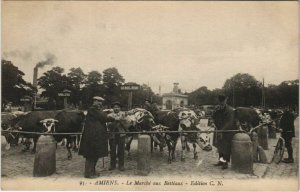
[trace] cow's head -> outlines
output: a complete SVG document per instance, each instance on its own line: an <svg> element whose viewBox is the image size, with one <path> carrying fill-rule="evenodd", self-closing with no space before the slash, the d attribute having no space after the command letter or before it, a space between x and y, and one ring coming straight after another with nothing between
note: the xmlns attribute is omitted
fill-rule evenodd
<svg viewBox="0 0 300 192"><path fill-rule="evenodd" d="M212 150L212 146L210 144L210 138L208 133L197 133L197 138L199 138L201 147L203 150L208 151Z"/></svg>
<svg viewBox="0 0 300 192"><path fill-rule="evenodd" d="M140 109L139 108L128 111L128 115L132 117L128 117L134 121L133 125L134 124L141 128L141 130L150 130L157 124L155 124L153 115L148 111L144 109Z"/></svg>
<svg viewBox="0 0 300 192"><path fill-rule="evenodd" d="M179 124L180 128L183 130L188 130L193 129L195 128L197 123L198 123L198 119L196 113L194 111L190 110L184 110L178 113L180 114L178 115L180 123Z"/></svg>
<svg viewBox="0 0 300 192"><path fill-rule="evenodd" d="M155 142L161 146L164 147L166 146L166 141L171 139L169 135L168 135L163 131L166 131L170 128L162 125L157 125L153 127L152 126L152 131L156 131L158 133L154 133L152 136L152 137L154 141Z"/></svg>
<svg viewBox="0 0 300 192"><path fill-rule="evenodd" d="M3 134L2 134L5 138L8 144L9 142L10 146L17 146L18 144L20 133L16 132L9 132L11 130L12 131L20 131L23 129L20 127L15 127L8 125L3 125L2 123L2 130L4 130L9 131L7 132L3 132Z"/></svg>
<svg viewBox="0 0 300 192"><path fill-rule="evenodd" d="M42 132L47 133L51 133L55 132L55 123L56 123L59 121L51 118L49 118L47 119L41 120L40 122L42 125Z"/></svg>

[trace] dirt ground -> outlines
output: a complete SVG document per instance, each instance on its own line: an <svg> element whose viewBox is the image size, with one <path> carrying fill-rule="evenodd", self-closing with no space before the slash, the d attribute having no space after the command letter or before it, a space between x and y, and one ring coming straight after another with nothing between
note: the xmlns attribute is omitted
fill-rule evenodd
<svg viewBox="0 0 300 192"><path fill-rule="evenodd" d="M151 160L151 169L150 176L165 176L169 175L186 176L191 175L204 176L208 176L212 178L234 178L238 175L242 178L255 178L255 176L251 175L238 174L230 170L222 170L218 167L212 165L216 163L218 155L215 148L209 152L203 151L198 148L198 160L193 159L193 152L187 152L185 162L180 161L181 147L180 140L177 145L176 154L176 160L170 165L167 160L168 154L166 148L162 153L157 149L152 153ZM8 178L23 177L32 177L33 171L34 155L29 152L21 152L22 146L13 147L9 150L2 149L2 177ZM63 177L78 178L83 177L84 163L84 158L73 152L73 160L67 160L67 152L65 147L58 145L56 156L56 166L57 170L55 174L49 177ZM125 171L121 172L117 170L110 171L108 170L110 161L109 157L105 157L103 163L103 159L99 159L97 166L97 170L101 176L108 177L136 176L137 160L137 139L132 142L131 156L125 155ZM190 146L192 150L192 145L190 145Z"/></svg>
<svg viewBox="0 0 300 192"><path fill-rule="evenodd" d="M230 180L235 179L241 179L249 181L258 181L258 178L273 179L285 177L294 181L298 182L299 157L298 159L299 141L297 136L293 141L295 160L295 164L286 164L282 163L278 164L271 163L267 164L253 163L254 174L244 174L233 171L230 166L228 170L223 170L219 167L214 166L218 159L217 149L213 147L212 151L207 152L197 148L198 152L198 160L193 159L193 152L187 152L185 162L180 161L181 147L181 142L178 140L176 151L176 160L170 164L168 162L168 153L166 147L162 153L157 149L151 154L151 172L143 179L156 178L178 178L191 179L196 178L200 179L204 177L207 181L211 180L226 179ZM1 156L1 171L2 183L8 183L23 178L35 181L37 178L33 178L33 167L35 155L28 152L21 152L23 146L13 147L9 150L4 149L3 142L1 146L2 151ZM62 182L68 180L79 182L84 179L83 175L85 159L73 151L73 160L67 160L67 151L65 146L58 145L56 153L56 173L43 179L51 182L56 181ZM141 177L137 175L137 139L132 142L131 155L125 155L125 171L121 173L118 169L111 171L108 170L110 160L108 156L103 159L99 159L96 169L100 175L98 179L124 179ZM276 139L269 139L269 148L266 152L269 161L274 151L274 147L277 141ZM298 136L299 125L297 124L296 131ZM193 149L191 143L189 148Z"/></svg>

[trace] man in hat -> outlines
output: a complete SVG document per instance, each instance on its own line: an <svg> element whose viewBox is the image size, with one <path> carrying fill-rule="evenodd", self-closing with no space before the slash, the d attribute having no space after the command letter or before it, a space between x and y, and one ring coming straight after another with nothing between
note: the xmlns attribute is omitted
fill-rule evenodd
<svg viewBox="0 0 300 192"><path fill-rule="evenodd" d="M235 121L234 116L235 113L233 108L231 106L227 105L227 99L225 95L219 95L218 98L219 105L213 116L213 117L217 130L236 130L237 128ZM224 133L217 133L217 145L219 156L219 160L217 164L214 165L217 166L222 166L222 169L227 169L228 167L228 163L230 162L231 150L231 143L234 133L226 132L222 132Z"/></svg>
<svg viewBox="0 0 300 192"><path fill-rule="evenodd" d="M109 170L114 170L116 167L116 159L118 156L118 161L119 169L120 171L124 171L124 162L125 144L125 140L126 134L115 134L111 133L109 137L110 153L111 160L110 162L110 166ZM108 128L110 132L121 132L125 133L127 131L127 127L124 123L125 117L126 119L125 113L121 111L121 105L119 102L115 102L112 104L113 110L113 112L108 115L108 116L113 118L116 121L108 124Z"/></svg>
<svg viewBox="0 0 300 192"><path fill-rule="evenodd" d="M287 148L288 158L286 158L282 161L285 163L294 163L293 153L292 142L292 138L295 137L294 116L293 112L288 108L286 108L280 120L279 127L281 130L281 136L284 138L285 142L285 147Z"/></svg>
<svg viewBox="0 0 300 192"><path fill-rule="evenodd" d="M93 178L97 177L96 170L95 171L96 164L99 158L103 157L108 156L108 137L106 127L104 123L114 121L114 119L108 116L103 112L102 107L103 98L96 95L93 99L93 104L88 110L86 117L86 119L79 150L79 155L86 157L84 177L89 178Z"/></svg>

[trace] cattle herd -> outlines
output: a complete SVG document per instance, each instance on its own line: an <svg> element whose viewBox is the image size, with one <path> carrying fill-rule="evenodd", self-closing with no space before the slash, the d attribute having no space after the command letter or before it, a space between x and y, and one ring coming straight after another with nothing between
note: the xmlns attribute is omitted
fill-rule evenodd
<svg viewBox="0 0 300 192"><path fill-rule="evenodd" d="M210 130L217 129L214 117L214 115L203 115L203 112L195 111L191 109L185 108L174 110L165 110L157 111L155 115L146 110L139 108L126 111L127 116L123 123L128 129L125 149L130 153L130 145L136 133L142 134L146 131L152 131L151 136L151 150L158 145L161 151L167 146L168 154L168 162L171 163L175 158L175 151L178 139L180 140L182 148L181 153L181 160L185 161L185 151L190 149L188 143L192 143L194 155L194 159L197 159L197 146L206 151L212 150L213 141L212 137L213 133L197 132L196 131ZM2 134L6 139L8 146L14 146L21 143L24 145L23 152L30 150L30 146L33 140L32 153L34 153L39 136L43 133L52 133L57 143L66 141L67 155L68 160L72 158L71 148L76 151L80 142L80 136L84 128L86 111L74 110L59 110L55 111L34 111L28 112L2 113L2 119L1 124L2 130ZM282 110L273 110L265 111L252 108L239 107L235 109L235 118L239 128L249 132L249 129L267 121L276 123L282 114ZM107 114L113 112L109 108L103 111ZM217 105L214 113L218 112ZM205 119L206 125L201 124ZM190 133L183 131L195 131Z"/></svg>

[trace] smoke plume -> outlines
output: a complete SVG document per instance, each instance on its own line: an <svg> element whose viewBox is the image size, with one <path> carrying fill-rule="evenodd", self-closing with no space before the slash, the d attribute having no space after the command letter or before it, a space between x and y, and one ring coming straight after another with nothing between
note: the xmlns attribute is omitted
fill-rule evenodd
<svg viewBox="0 0 300 192"><path fill-rule="evenodd" d="M35 68L42 68L46 65L53 65L56 59L55 55L49 53L49 54L46 55L46 60L40 62L36 64Z"/></svg>

